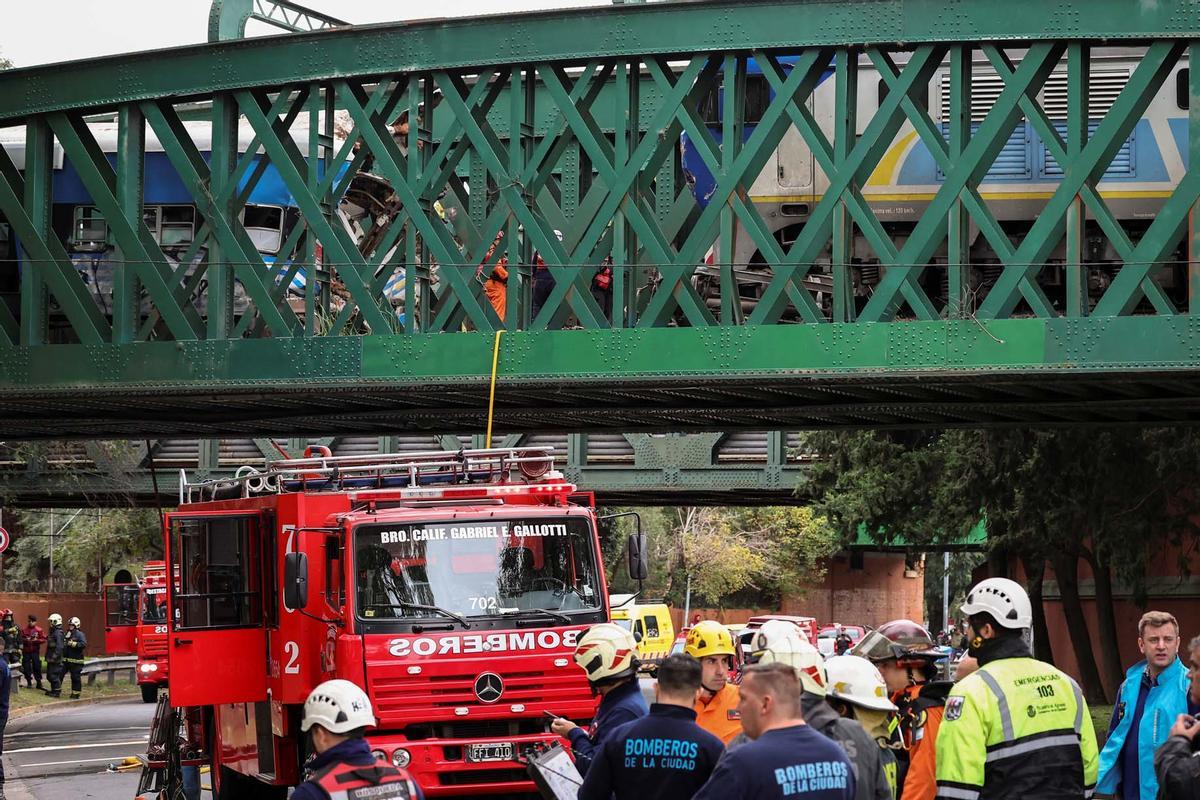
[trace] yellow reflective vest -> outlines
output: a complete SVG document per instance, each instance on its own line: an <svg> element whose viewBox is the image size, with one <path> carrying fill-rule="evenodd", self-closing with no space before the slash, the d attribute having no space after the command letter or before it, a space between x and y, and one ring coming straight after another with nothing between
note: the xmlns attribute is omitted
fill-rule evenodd
<svg viewBox="0 0 1200 800"><path fill-rule="evenodd" d="M1091 798L1098 776L1098 752L1091 718L1078 684L1059 669L1028 656L993 660L955 685L949 694L936 745L937 797L947 800L1059 800Z"/></svg>

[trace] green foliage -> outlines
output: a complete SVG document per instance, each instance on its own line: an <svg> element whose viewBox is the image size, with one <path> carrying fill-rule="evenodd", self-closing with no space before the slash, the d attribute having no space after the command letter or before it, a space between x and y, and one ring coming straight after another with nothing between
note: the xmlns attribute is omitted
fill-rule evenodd
<svg viewBox="0 0 1200 800"><path fill-rule="evenodd" d="M5 577L7 581L36 580L46 577L49 571L51 534L54 534L54 572L56 580L76 585L109 578L116 569L126 568L137 573L146 560L161 559L163 555L161 530L157 511L153 509L60 509L51 514L47 509L9 510L14 528L22 533L14 537L13 548L17 554L5 561Z"/></svg>
<svg viewBox="0 0 1200 800"><path fill-rule="evenodd" d="M687 507L639 509L650 552L650 577L645 583L645 596L664 597L682 606L690 575L693 604L723 605L733 595L753 604L775 605L784 593L794 594L824 577L826 559L838 550L840 541L825 519L804 507L731 508ZM634 530L632 518L602 522L600 530L610 592L633 592L638 586L627 577L625 537Z"/></svg>

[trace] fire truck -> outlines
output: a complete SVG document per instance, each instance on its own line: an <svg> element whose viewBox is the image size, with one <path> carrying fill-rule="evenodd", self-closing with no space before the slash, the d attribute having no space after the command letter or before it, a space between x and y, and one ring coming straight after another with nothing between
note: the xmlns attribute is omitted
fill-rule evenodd
<svg viewBox="0 0 1200 800"><path fill-rule="evenodd" d="M168 589L169 706L186 738L173 760L161 754L149 765L209 763L219 797L285 797L286 787L302 782L309 750L300 730L304 700L314 685L331 678L349 679L368 691L379 723L367 736L376 755L409 771L428 796L535 792L524 759L559 740L548 729L551 714L587 723L598 702L571 657L578 637L590 625L608 620L607 592L592 500L556 472L549 447L332 457L327 448L308 448L304 457L239 469L236 478L189 483L181 472L179 510L166 516L166 558L179 577Z"/></svg>
<svg viewBox="0 0 1200 800"><path fill-rule="evenodd" d="M136 582L106 585L104 595L106 620L105 637L105 651L110 654L131 653L138 656L135 672L144 703L154 703L160 689L168 684L166 563L162 561L150 561L144 566L142 578Z"/></svg>

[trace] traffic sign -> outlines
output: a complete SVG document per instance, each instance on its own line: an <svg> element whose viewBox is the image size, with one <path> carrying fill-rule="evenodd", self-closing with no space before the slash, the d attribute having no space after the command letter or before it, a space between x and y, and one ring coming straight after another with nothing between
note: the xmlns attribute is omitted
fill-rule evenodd
<svg viewBox="0 0 1200 800"><path fill-rule="evenodd" d="M0 527L0 553L3 553L9 547L11 539L9 533L2 527Z"/></svg>

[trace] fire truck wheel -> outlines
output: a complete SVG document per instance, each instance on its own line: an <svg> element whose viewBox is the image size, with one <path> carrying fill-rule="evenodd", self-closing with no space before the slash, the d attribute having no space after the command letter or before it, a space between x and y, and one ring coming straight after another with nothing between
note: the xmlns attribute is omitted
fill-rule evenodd
<svg viewBox="0 0 1200 800"><path fill-rule="evenodd" d="M158 687L154 684L142 684L140 687L142 699L144 703L156 703L158 694Z"/></svg>
<svg viewBox="0 0 1200 800"><path fill-rule="evenodd" d="M220 767L217 800L285 800L288 788L280 786L269 786L253 778L223 766Z"/></svg>

